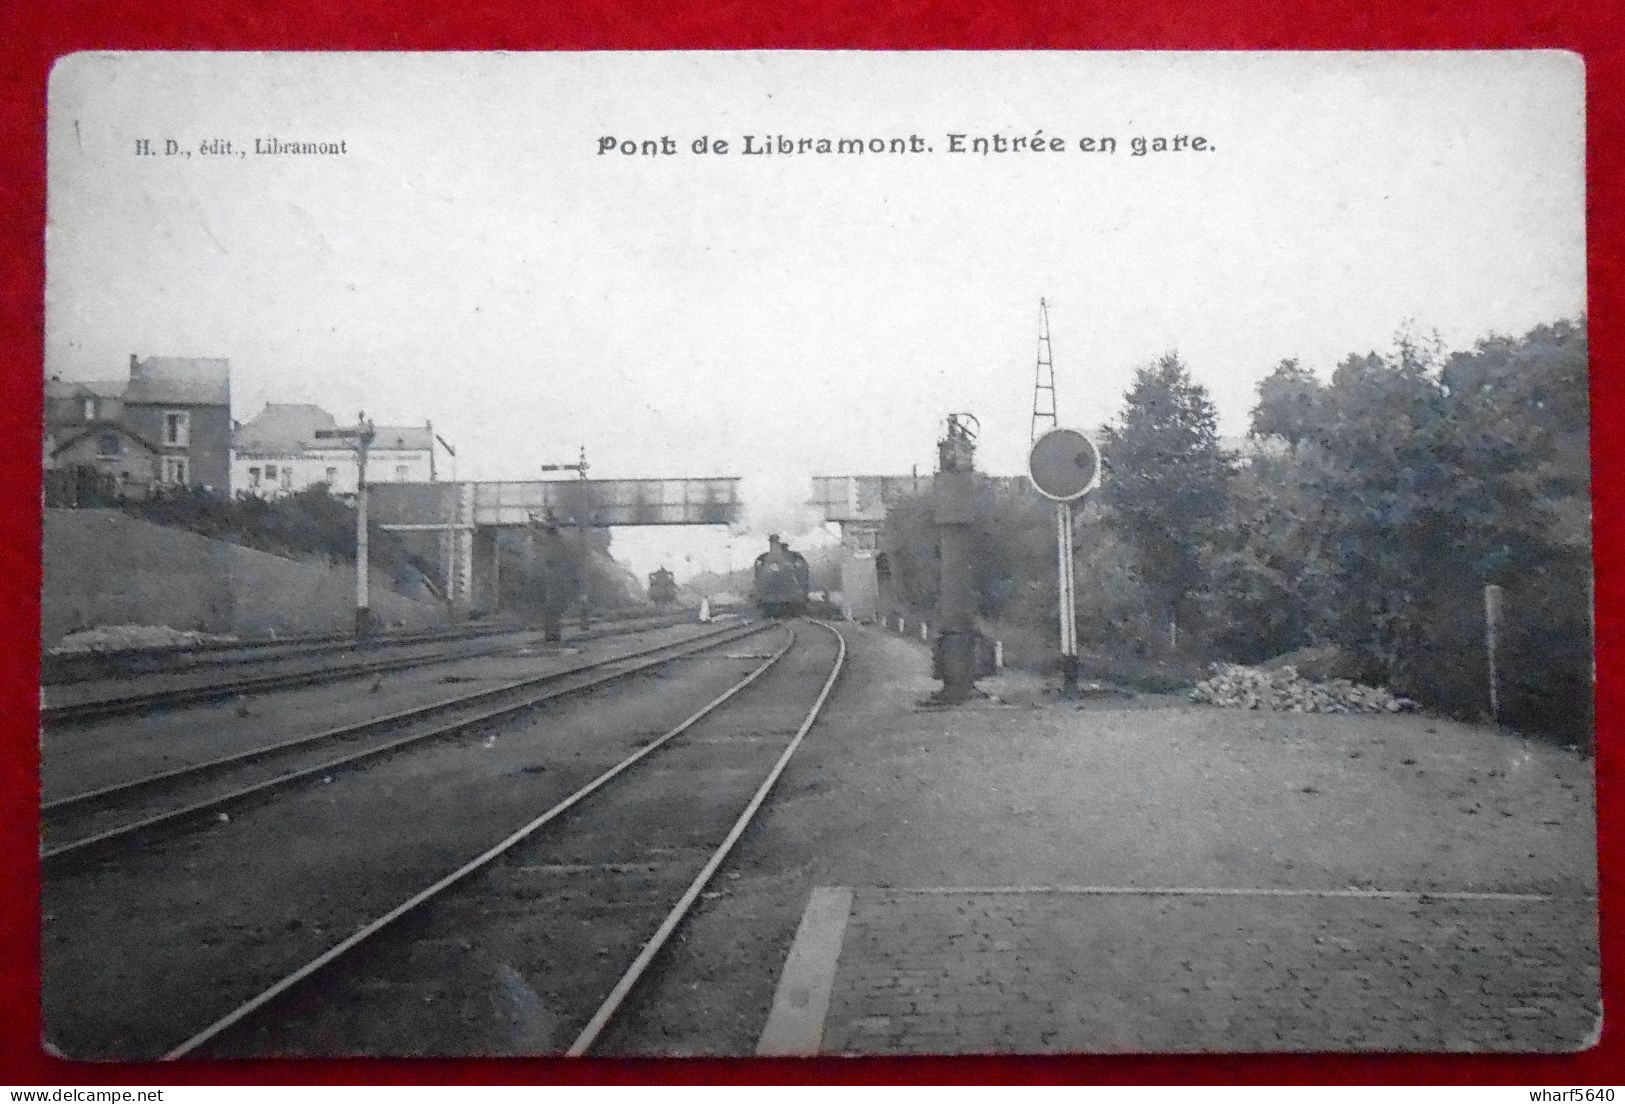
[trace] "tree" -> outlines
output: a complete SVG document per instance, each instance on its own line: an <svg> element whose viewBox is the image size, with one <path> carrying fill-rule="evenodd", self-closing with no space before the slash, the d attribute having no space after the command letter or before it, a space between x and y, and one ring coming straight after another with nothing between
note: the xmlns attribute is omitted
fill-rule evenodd
<svg viewBox="0 0 1625 1104"><path fill-rule="evenodd" d="M1415 654L1418 634L1428 622L1428 604L1455 569L1450 551L1462 535L1449 500L1465 488L1457 478L1461 453L1444 410L1444 397L1437 378L1437 344L1400 334L1392 354L1351 354L1338 365L1320 401L1312 443L1320 458L1317 488L1324 501L1321 551L1333 566L1335 602L1327 631L1365 666L1369 676L1387 681L1402 677L1404 656Z"/></svg>
<svg viewBox="0 0 1625 1104"><path fill-rule="evenodd" d="M1253 436L1279 436L1294 446L1313 432L1318 414L1317 408L1322 396L1322 386L1314 374L1293 358L1282 360L1270 375L1258 383L1259 402L1252 411L1250 430Z"/></svg>
<svg viewBox="0 0 1625 1104"><path fill-rule="evenodd" d="M1400 333L1391 352L1350 355L1337 366L1290 454L1247 473L1263 481L1242 497L1263 511L1239 511L1240 534L1218 546L1208 570L1232 628L1246 615L1255 622L1228 643L1247 649L1276 632L1334 641L1363 667L1366 675L1446 710L1474 715L1484 709L1483 586L1492 583L1505 587L1509 614L1503 650L1524 656L1503 696L1518 717L1546 729L1583 729L1589 706L1589 500L1585 338L1582 324L1564 322L1538 328L1521 338L1488 337L1469 352L1445 356L1438 340Z"/></svg>
<svg viewBox="0 0 1625 1104"><path fill-rule="evenodd" d="M1440 373L1450 415L1460 425L1463 451L1478 476L1478 492L1471 502L1473 539L1464 568L1478 580L1505 587L1507 617L1502 645L1504 664L1503 715L1531 726L1589 741L1592 695L1591 571L1588 352L1584 319L1541 325L1519 338L1495 336L1479 341L1471 351L1453 354Z"/></svg>
<svg viewBox="0 0 1625 1104"><path fill-rule="evenodd" d="M1204 551L1207 588L1202 597L1209 613L1210 643L1227 659L1254 663L1331 637L1329 617L1336 608L1336 566L1326 549L1327 509L1320 488L1324 482L1326 457L1322 450L1308 443L1281 455L1259 455L1237 473L1232 485L1229 510L1212 543Z"/></svg>
<svg viewBox="0 0 1625 1104"><path fill-rule="evenodd" d="M1218 446L1216 412L1205 388L1194 382L1178 354L1171 351L1137 372L1117 422L1107 427L1103 450L1109 473L1102 486L1112 523L1133 548L1143 577L1154 597L1177 624L1187 620L1193 595L1203 582L1203 548L1211 543L1227 505L1227 485L1233 470Z"/></svg>

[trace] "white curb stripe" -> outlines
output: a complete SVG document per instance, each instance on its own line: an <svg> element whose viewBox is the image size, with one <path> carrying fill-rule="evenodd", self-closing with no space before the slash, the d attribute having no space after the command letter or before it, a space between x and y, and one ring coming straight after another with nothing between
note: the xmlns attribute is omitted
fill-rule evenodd
<svg viewBox="0 0 1625 1104"><path fill-rule="evenodd" d="M767 1022L755 1050L759 1056L813 1056L820 1050L840 952L853 900L853 890L848 887L814 887L792 944L782 972Z"/></svg>

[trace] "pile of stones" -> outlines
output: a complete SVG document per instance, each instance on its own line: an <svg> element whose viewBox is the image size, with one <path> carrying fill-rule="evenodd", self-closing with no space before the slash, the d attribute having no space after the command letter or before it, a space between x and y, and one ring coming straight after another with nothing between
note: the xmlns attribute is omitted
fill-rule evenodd
<svg viewBox="0 0 1625 1104"><path fill-rule="evenodd" d="M135 625L116 625L112 626L100 626L68 635L49 650L52 655L68 655L170 647L185 647L210 642L233 642L237 638L188 630L180 630L165 626Z"/></svg>
<svg viewBox="0 0 1625 1104"><path fill-rule="evenodd" d="M1301 677L1294 666L1286 665L1273 669L1218 663L1209 678L1197 684L1189 693L1190 701L1232 708L1303 713L1394 713L1416 709L1416 702L1395 695L1385 688L1367 686L1342 678L1314 681Z"/></svg>

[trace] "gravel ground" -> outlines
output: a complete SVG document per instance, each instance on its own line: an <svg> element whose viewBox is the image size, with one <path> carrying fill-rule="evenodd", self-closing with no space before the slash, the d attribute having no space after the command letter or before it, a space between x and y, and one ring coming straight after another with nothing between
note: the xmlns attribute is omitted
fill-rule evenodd
<svg viewBox="0 0 1625 1104"><path fill-rule="evenodd" d="M1583 897L1596 891L1592 764L1575 754L1492 729L1419 716L1354 717L1256 713L1196 706L1175 697L1106 695L1080 704L1058 702L1037 680L1013 675L982 682L995 699L950 711L917 706L934 687L920 644L846 625L851 652L841 685L727 867L597 1049L605 1054L751 1054L809 892L816 886L892 887L1117 886L1514 892ZM46 885L46 1012L50 1038L74 1055L148 1055L252 992L274 970L329 944L366 914L467 857L471 839L499 835L643 739L675 720L744 669L745 660L695 664L705 677L643 680L647 694L597 694L528 725L407 755L270 805L230 824ZM417 930L406 974L393 974L310 1037L259 1040L256 1048L515 1053L557 1049L571 1029L557 977L597 977L599 950L628 938L617 919L646 913L644 894L609 892L606 872L646 877L662 857L611 832L581 834L574 846L531 856L492 878L476 904L481 940L468 937L475 913ZM640 823L683 825L708 803L713 779L699 769L649 776L658 783L629 805ZM596 909L550 943L527 928L528 902L562 892ZM411 992L422 1007L412 1015L353 1013Z"/></svg>
<svg viewBox="0 0 1625 1104"><path fill-rule="evenodd" d="M740 845L724 895L705 902L604 1048L617 1054L749 1054L762 1030L785 955L811 889L821 885L897 887L1043 885L1502 891L1584 896L1597 888L1592 765L1575 754L1499 731L1422 716L1329 716L1256 713L1197 706L1171 696L1106 696L1080 704L1060 703L1033 678L1014 675L982 682L999 699L948 712L915 706L933 688L923 647L876 631L849 628L850 667L825 721L811 733L762 817Z"/></svg>
<svg viewBox="0 0 1625 1104"><path fill-rule="evenodd" d="M370 693L370 681L348 681L280 691L251 697L248 716L239 716L237 702L226 700L48 730L43 736L41 773L45 797L49 800L248 749L471 692L510 681L702 634L706 626L685 625L573 644L544 645L537 636L508 653L389 672L382 677L378 693Z"/></svg>
<svg viewBox="0 0 1625 1104"><path fill-rule="evenodd" d="M673 663L512 722L335 775L330 784L302 788L198 832L158 842L52 878L44 885L44 1013L50 1045L73 1057L153 1057L419 888L433 881L534 816L642 741L664 731L749 669L766 635Z"/></svg>
<svg viewBox="0 0 1625 1104"><path fill-rule="evenodd" d="M461 653L470 656L494 653L507 648L540 643L543 635L538 632L516 632L461 640L425 642L315 654L274 656L229 670L203 669L138 674L60 685L49 685L42 687L42 705L52 708L121 699L139 694L211 687L223 682L251 678L328 673L380 662L408 662ZM75 727L80 721L61 722L62 727Z"/></svg>
<svg viewBox="0 0 1625 1104"><path fill-rule="evenodd" d="M834 642L823 630L803 625L795 649L749 688L583 804L411 921L410 930L391 934L330 981L319 982L213 1051L233 1056L276 1054L535 1054L563 1052L727 833L811 706L835 656ZM740 876L731 871L718 878L711 892Z"/></svg>
<svg viewBox="0 0 1625 1104"><path fill-rule="evenodd" d="M654 659L629 659L625 665L613 660L627 651L619 649L591 663L579 657L554 667L557 679L510 694L504 690L520 680L530 684L539 668L509 672L498 662L493 670L450 676L456 685L447 687L445 694L458 694L461 704L332 739L304 742L243 763L231 764L167 782L160 787L146 787L87 806L45 810L42 835L48 848L91 837L96 832L118 829L205 802L213 803L220 795L322 766L329 774L355 769L367 762L332 764L340 759L422 737L437 740L449 737L444 728L458 720L517 704L536 694L558 695L578 692L626 667ZM276 799L283 788L279 785L230 803L230 815L238 815L250 803ZM378 708L386 716L402 712L381 690ZM505 691L496 700L467 701L466 695L487 690ZM410 746L386 752L391 755L409 753ZM530 659L530 664L546 663L546 656ZM71 861L86 861L82 852ZM178 830L172 824L161 831Z"/></svg>
<svg viewBox="0 0 1625 1104"><path fill-rule="evenodd" d="M192 665L152 671L135 671L109 676L42 685L42 703L50 708L124 698L138 694L213 686L226 681L300 674L399 661L480 656L526 646L542 646L545 636L540 630L516 629L417 642L381 640L366 646L348 645L315 653L292 652L242 656L228 662L211 662L207 654L194 655ZM596 623L587 629L566 628L561 643L571 645L680 624L694 624L692 616L659 615L643 618ZM65 722L64 727L76 727L81 722Z"/></svg>

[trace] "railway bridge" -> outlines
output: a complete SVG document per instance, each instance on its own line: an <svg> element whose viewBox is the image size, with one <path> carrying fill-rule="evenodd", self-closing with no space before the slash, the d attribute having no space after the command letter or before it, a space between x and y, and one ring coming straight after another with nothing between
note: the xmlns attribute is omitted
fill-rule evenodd
<svg viewBox="0 0 1625 1104"><path fill-rule="evenodd" d="M521 530L543 525L582 528L678 525L730 525L740 516L739 477L662 478L380 483L368 487L370 517L381 528L399 534L413 551L440 565L445 592L454 605L494 609L499 574L497 537L501 529Z"/></svg>

